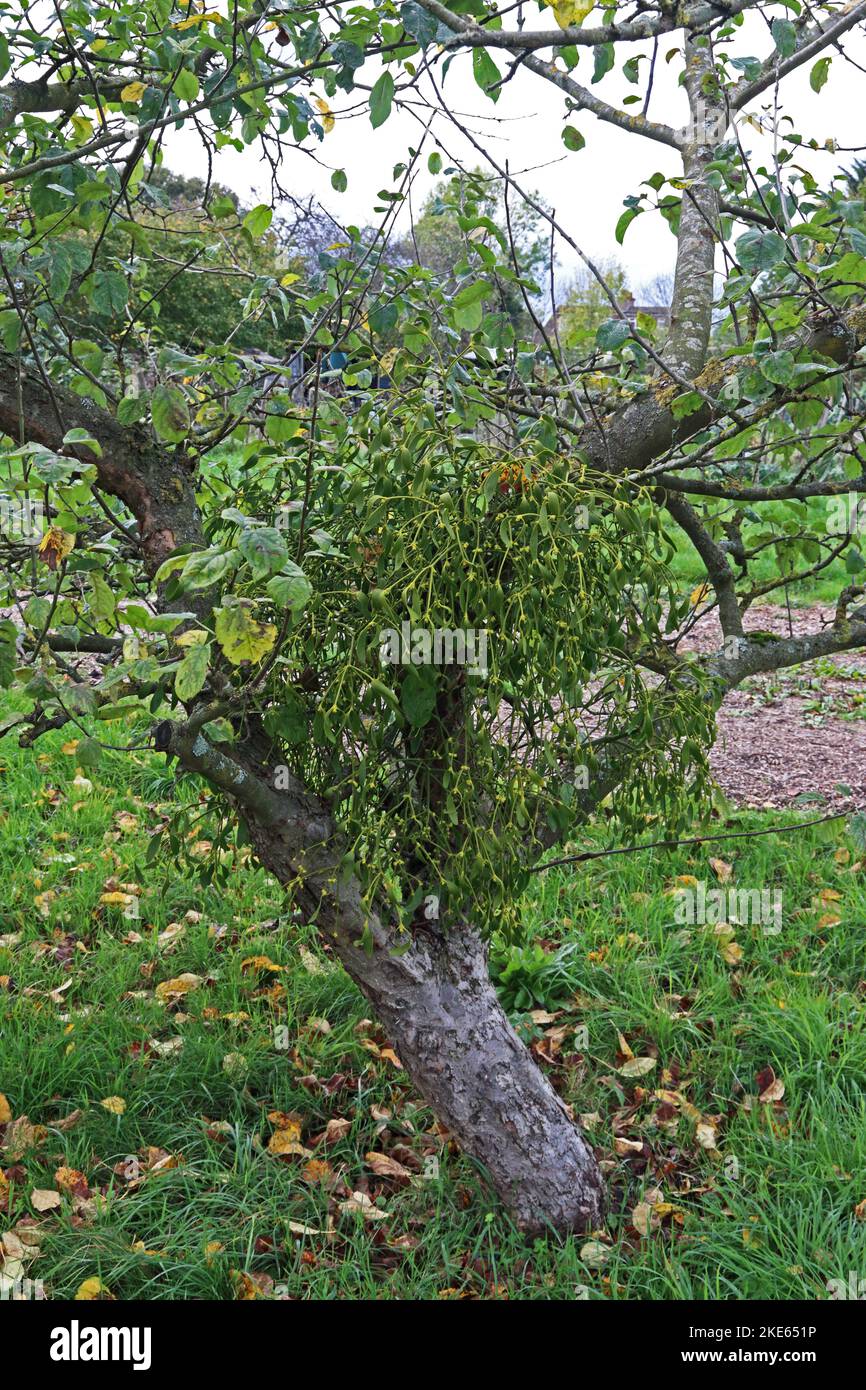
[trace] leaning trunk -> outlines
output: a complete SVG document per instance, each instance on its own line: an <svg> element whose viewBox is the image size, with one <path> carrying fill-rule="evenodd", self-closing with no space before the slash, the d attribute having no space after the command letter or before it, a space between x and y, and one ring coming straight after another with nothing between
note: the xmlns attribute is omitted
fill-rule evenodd
<svg viewBox="0 0 866 1390"><path fill-rule="evenodd" d="M485 946L474 930L456 924L447 932L432 923L414 932L412 942L394 934L364 906L356 880L341 875L327 813L308 800L292 821L263 804L247 824L260 861L292 891L384 1024L410 1079L437 1116L457 1138L465 1152L482 1165L492 1185L521 1228L530 1233L584 1231L600 1225L604 1208L604 1186L593 1152L506 1017L489 978ZM215 776L213 753L205 771ZM186 754L196 766L195 749Z"/></svg>
<svg viewBox="0 0 866 1390"><path fill-rule="evenodd" d="M521 1228L529 1233L584 1231L600 1225L603 1214L603 1183L593 1152L509 1022L489 981L484 946L473 932L455 930L445 937L427 938L402 957L342 944L337 948L343 964L369 1000L386 1029L412 1082L439 1118L458 1139L464 1151L482 1164L492 1185Z"/></svg>

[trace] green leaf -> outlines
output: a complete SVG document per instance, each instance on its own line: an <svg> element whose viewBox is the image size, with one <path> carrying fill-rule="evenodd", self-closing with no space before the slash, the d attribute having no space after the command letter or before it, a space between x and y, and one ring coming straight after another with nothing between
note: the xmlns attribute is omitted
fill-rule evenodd
<svg viewBox="0 0 866 1390"><path fill-rule="evenodd" d="M158 385L154 390L151 400L151 409L154 427L158 436L166 442L179 442L187 436L190 428L190 419L188 405L184 393L177 385Z"/></svg>
<svg viewBox="0 0 866 1390"><path fill-rule="evenodd" d="M413 0L407 0L400 8L401 19L406 30L419 44L423 48L432 42L436 36L438 25L437 19Z"/></svg>
<svg viewBox="0 0 866 1390"><path fill-rule="evenodd" d="M640 208L628 208L622 214L618 220L615 231L615 238L620 246L623 242L625 234L632 221L644 210Z"/></svg>
<svg viewBox="0 0 866 1390"><path fill-rule="evenodd" d="M343 169L335 169L331 176L331 186L338 192L345 192L348 185L347 175Z"/></svg>
<svg viewBox="0 0 866 1390"><path fill-rule="evenodd" d="M771 32L777 50L782 57L791 56L797 49L797 31L793 23L785 18L777 18L772 21Z"/></svg>
<svg viewBox="0 0 866 1390"><path fill-rule="evenodd" d="M480 327L483 315L482 304L492 291L488 282L481 280L463 286L454 296L451 303L451 317L455 327L469 331L474 331Z"/></svg>
<svg viewBox="0 0 866 1390"><path fill-rule="evenodd" d="M85 737L79 741L75 753L76 763L83 768L96 766L100 763L102 755L102 747L97 739L90 737Z"/></svg>
<svg viewBox="0 0 866 1390"><path fill-rule="evenodd" d="M441 172L442 166L442 158L440 153L435 151L428 156L428 169L431 174L437 175Z"/></svg>
<svg viewBox="0 0 866 1390"><path fill-rule="evenodd" d="M309 714L300 697L290 690L286 690L282 697L281 703L268 709L264 717L265 730L273 737L278 737L293 746L297 746L305 742L308 735Z"/></svg>
<svg viewBox="0 0 866 1390"><path fill-rule="evenodd" d="M231 551L221 550L214 551L209 550L194 553L184 562L182 579L184 588L203 589L216 585L239 564L239 556ZM163 566L156 576L159 579ZM164 563L170 566L170 560Z"/></svg>
<svg viewBox="0 0 866 1390"><path fill-rule="evenodd" d="M104 453L101 445L85 428L77 427L66 432L63 438L63 445L76 444L84 445L99 458Z"/></svg>
<svg viewBox="0 0 866 1390"><path fill-rule="evenodd" d="M261 238L271 225L274 210L266 204L259 204L244 216L242 225L254 239Z"/></svg>
<svg viewBox="0 0 866 1390"><path fill-rule="evenodd" d="M575 127L567 124L562 131L562 140L568 150L575 152L579 151L585 147L586 142L584 137L580 131Z"/></svg>
<svg viewBox="0 0 866 1390"><path fill-rule="evenodd" d="M116 608L116 597L110 586L101 574L94 572L89 579L93 593L91 604L91 611L98 620L106 621L112 617Z"/></svg>
<svg viewBox="0 0 866 1390"><path fill-rule="evenodd" d="M127 303L128 291L126 279L117 271L97 271L88 282L91 303L98 313L115 318L124 312Z"/></svg>
<svg viewBox="0 0 866 1390"><path fill-rule="evenodd" d="M795 359L792 352L785 350L766 354L758 359L757 364L762 374L767 380L779 385L788 385L794 377Z"/></svg>
<svg viewBox="0 0 866 1390"><path fill-rule="evenodd" d="M16 649L17 629L14 623L8 619L2 619L0 623L0 687L6 688L10 686L13 679L17 655Z"/></svg>
<svg viewBox="0 0 866 1390"><path fill-rule="evenodd" d="M631 335L631 328L627 321L620 319L611 319L603 323L598 329L596 335L596 343L602 350L614 351L624 343Z"/></svg>
<svg viewBox="0 0 866 1390"><path fill-rule="evenodd" d="M141 420L146 413L147 401L145 396L124 396L118 404L117 409L117 420L123 425L128 426Z"/></svg>
<svg viewBox="0 0 866 1390"><path fill-rule="evenodd" d="M179 73L174 83L174 91L181 100L191 103L195 101L199 93L199 82L197 77L191 70L184 68Z"/></svg>
<svg viewBox="0 0 866 1390"><path fill-rule="evenodd" d="M291 561L287 561L283 567L283 571L271 579L266 586L266 590L278 608L300 611L305 607L313 591L312 585L302 569Z"/></svg>
<svg viewBox="0 0 866 1390"><path fill-rule="evenodd" d="M390 115L395 88L394 79L390 72L386 70L379 77L373 87L370 97L370 120L373 128L377 128L383 124Z"/></svg>
<svg viewBox="0 0 866 1390"><path fill-rule="evenodd" d="M203 688L207 675L210 658L210 646L206 642L190 647L179 665L175 675L174 687L177 698L183 702L187 702L195 697Z"/></svg>
<svg viewBox="0 0 866 1390"><path fill-rule="evenodd" d="M827 81L831 61L831 57L826 56L819 59L813 66L810 72L810 86L814 92L819 93Z"/></svg>
<svg viewBox="0 0 866 1390"><path fill-rule="evenodd" d="M615 51L613 43L605 43L597 46L594 50L594 69L592 79L593 84L598 82L613 68L615 61Z"/></svg>
<svg viewBox="0 0 866 1390"><path fill-rule="evenodd" d="M683 419L696 412L702 406L703 402L701 395L695 391L689 391L675 398L671 405L671 411L675 419Z"/></svg>
<svg viewBox="0 0 866 1390"><path fill-rule="evenodd" d="M435 707L437 694L435 673L428 667L410 668L402 684L400 695L400 703L408 721L414 728L422 727L428 723Z"/></svg>
<svg viewBox="0 0 866 1390"><path fill-rule="evenodd" d="M274 527L250 527L240 533L237 543L239 551L247 561L254 579L258 579L274 573L282 568L288 557L285 540L280 532Z"/></svg>
<svg viewBox="0 0 866 1390"><path fill-rule="evenodd" d="M472 60L473 72L476 83L491 99L495 104L501 95L501 76L499 70L487 51L483 48L474 48Z"/></svg>
<svg viewBox="0 0 866 1390"><path fill-rule="evenodd" d="M757 271L769 270L782 263L785 259L786 248L784 239L777 232L762 232L753 229L738 238L735 247L737 257L741 265L747 269Z"/></svg>

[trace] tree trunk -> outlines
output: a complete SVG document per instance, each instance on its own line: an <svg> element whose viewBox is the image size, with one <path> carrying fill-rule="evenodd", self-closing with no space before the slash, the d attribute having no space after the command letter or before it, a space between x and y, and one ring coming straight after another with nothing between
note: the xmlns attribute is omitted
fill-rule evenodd
<svg viewBox="0 0 866 1390"><path fill-rule="evenodd" d="M602 1223L605 1187L592 1151L509 1022L490 983L485 946L473 929L456 922L444 931L437 922L409 934L393 930L364 904L358 880L343 868L340 844L326 807L294 783L279 795L265 780L262 769L244 765L238 745L230 758L198 735L167 724L167 743L189 769L201 772L244 806L251 840L261 863L287 887L369 1001L389 1035L412 1083L470 1156L481 1162L501 1199L526 1233L585 1231Z"/></svg>
<svg viewBox="0 0 866 1390"><path fill-rule="evenodd" d="M482 1163L496 1192L526 1233L585 1231L602 1224L605 1188L593 1152L507 1019L488 976L485 947L473 932L456 928L441 938L428 938L403 957L339 944L338 955L382 1021L412 1082L440 1120L455 1134L466 1153Z"/></svg>

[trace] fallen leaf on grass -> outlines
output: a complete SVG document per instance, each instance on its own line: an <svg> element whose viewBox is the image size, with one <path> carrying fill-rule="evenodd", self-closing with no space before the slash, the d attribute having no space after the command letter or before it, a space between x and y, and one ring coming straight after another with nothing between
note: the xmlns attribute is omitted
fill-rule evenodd
<svg viewBox="0 0 866 1390"><path fill-rule="evenodd" d="M126 1102L121 1096L110 1096L100 1100L100 1105L105 1109L111 1113L118 1116L124 1114L126 1109Z"/></svg>
<svg viewBox="0 0 866 1390"><path fill-rule="evenodd" d="M785 1086L783 1081L777 1077L772 1066L766 1066L758 1073L755 1079L759 1102L765 1104L771 1104L782 1099L785 1094Z"/></svg>
<svg viewBox="0 0 866 1390"><path fill-rule="evenodd" d="M286 967L276 964L267 955L258 955L247 958L241 962L241 973L247 973L264 970L274 973L278 973L284 971Z"/></svg>
<svg viewBox="0 0 866 1390"><path fill-rule="evenodd" d="M409 1169L388 1155L369 1151L365 1156L365 1161L377 1177L394 1179L404 1181L410 1181L412 1174Z"/></svg>
<svg viewBox="0 0 866 1390"><path fill-rule="evenodd" d="M22 1115L8 1123L1 1146L5 1151L7 1159L14 1162L21 1158L30 1150L38 1146L45 1139L47 1132L45 1126L31 1124L27 1115Z"/></svg>
<svg viewBox="0 0 866 1390"><path fill-rule="evenodd" d="M626 1138L616 1138L614 1142L615 1152L620 1155L626 1155L632 1153L643 1153L644 1146L642 1141L631 1140Z"/></svg>
<svg viewBox="0 0 866 1390"><path fill-rule="evenodd" d="M617 1069L619 1075L629 1078L643 1077L656 1067L657 1063L655 1058L649 1057L632 1057Z"/></svg>
<svg viewBox="0 0 866 1390"><path fill-rule="evenodd" d="M91 1277L82 1283L74 1296L74 1301L116 1301L114 1295L99 1277Z"/></svg>
<svg viewBox="0 0 866 1390"><path fill-rule="evenodd" d="M85 1198L90 1196L89 1184L84 1174L79 1171L64 1166L57 1169L54 1175L54 1182L59 1190L67 1195Z"/></svg>
<svg viewBox="0 0 866 1390"><path fill-rule="evenodd" d="M338 1208L341 1213L362 1215L365 1220L383 1220L387 1218L388 1213L376 1207L368 1195L356 1190L349 1199L338 1204Z"/></svg>
<svg viewBox="0 0 866 1390"><path fill-rule="evenodd" d="M589 1268L599 1268L610 1258L611 1250L599 1241L589 1241L582 1246L580 1252L580 1260Z"/></svg>
<svg viewBox="0 0 866 1390"><path fill-rule="evenodd" d="M39 1212L46 1212L58 1208L63 1204L60 1192L48 1189L34 1189L30 1195L31 1205Z"/></svg>
<svg viewBox="0 0 866 1390"><path fill-rule="evenodd" d="M239 1301L251 1301L261 1297L268 1297L273 1293L274 1283L273 1278L265 1273L253 1273L252 1272L233 1270L229 1271L235 1285L235 1299Z"/></svg>
<svg viewBox="0 0 866 1390"><path fill-rule="evenodd" d="M716 1147L716 1132L714 1127L710 1123L703 1122L696 1125L696 1138L699 1145L706 1150L714 1150Z"/></svg>
<svg viewBox="0 0 866 1390"><path fill-rule="evenodd" d="M12 1111L6 1096L0 1092L0 1124L8 1124L12 1119Z"/></svg>
<svg viewBox="0 0 866 1390"><path fill-rule="evenodd" d="M188 972L156 985L155 995L157 999L165 1001L173 997L180 997L199 988L203 981L202 977L193 973Z"/></svg>
<svg viewBox="0 0 866 1390"><path fill-rule="evenodd" d="M328 1121L321 1140L325 1145L332 1146L342 1141L351 1129L352 1121L347 1118L334 1118Z"/></svg>

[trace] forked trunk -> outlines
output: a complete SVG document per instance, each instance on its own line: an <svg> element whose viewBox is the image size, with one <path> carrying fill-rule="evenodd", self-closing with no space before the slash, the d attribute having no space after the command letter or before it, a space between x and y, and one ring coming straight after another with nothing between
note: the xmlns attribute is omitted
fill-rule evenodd
<svg viewBox="0 0 866 1390"><path fill-rule="evenodd" d="M489 981L484 946L472 932L456 930L442 938L429 938L401 958L340 944L339 956L383 1023L413 1084L468 1154L481 1163L504 1204L526 1233L585 1231L602 1224L604 1205L604 1184L592 1151L508 1020Z"/></svg>

